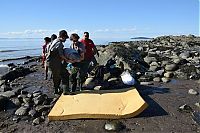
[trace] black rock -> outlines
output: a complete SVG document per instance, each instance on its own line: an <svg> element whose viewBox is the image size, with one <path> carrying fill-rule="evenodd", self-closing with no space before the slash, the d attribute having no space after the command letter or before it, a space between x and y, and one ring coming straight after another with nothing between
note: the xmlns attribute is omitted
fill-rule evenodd
<svg viewBox="0 0 200 133"><path fill-rule="evenodd" d="M110 123L106 123L104 127L105 130L110 131L120 131L125 129L127 127L121 122L108 122Z"/></svg>
<svg viewBox="0 0 200 133"><path fill-rule="evenodd" d="M1 84L0 91L2 92L11 91L12 90L10 86L7 84L3 84L2 86Z"/></svg>
<svg viewBox="0 0 200 133"><path fill-rule="evenodd" d="M194 111L193 110L189 105L185 104L181 106L178 108L178 111L183 112L189 113Z"/></svg>
<svg viewBox="0 0 200 133"><path fill-rule="evenodd" d="M6 109L6 106L9 100L7 97L1 96L0 97L0 111L2 111Z"/></svg>
<svg viewBox="0 0 200 133"><path fill-rule="evenodd" d="M38 116L40 114L34 109L30 110L28 113L31 117L35 117L34 118Z"/></svg>
<svg viewBox="0 0 200 133"><path fill-rule="evenodd" d="M44 111L48 111L51 107L50 105L42 105L38 106L34 109L37 109L35 110L41 113Z"/></svg>
<svg viewBox="0 0 200 133"><path fill-rule="evenodd" d="M193 112L192 115L193 120L199 125L200 125L200 112Z"/></svg>
<svg viewBox="0 0 200 133"><path fill-rule="evenodd" d="M14 98L10 100L15 104L16 107L20 107L21 105L21 103L18 98Z"/></svg>
<svg viewBox="0 0 200 133"><path fill-rule="evenodd" d="M33 101L35 105L39 105L43 103L47 98L47 96L43 94L41 95L40 95L36 97L33 98Z"/></svg>
<svg viewBox="0 0 200 133"><path fill-rule="evenodd" d="M26 75L31 73L32 71L28 68L20 67L16 67L18 68L15 68L11 71L7 73L1 77L1 80L10 80L10 81L14 80L19 77L22 77Z"/></svg>
<svg viewBox="0 0 200 133"><path fill-rule="evenodd" d="M44 119L40 117L39 117L35 119L34 119L32 123L32 125L39 125L42 121L43 123Z"/></svg>

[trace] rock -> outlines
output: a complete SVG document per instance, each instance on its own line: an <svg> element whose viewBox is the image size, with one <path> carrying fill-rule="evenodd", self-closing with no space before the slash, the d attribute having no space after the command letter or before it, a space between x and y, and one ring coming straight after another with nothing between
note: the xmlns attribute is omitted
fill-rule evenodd
<svg viewBox="0 0 200 133"><path fill-rule="evenodd" d="M37 111L34 109L33 109L29 111L28 114L29 115L34 118L38 116L39 115Z"/></svg>
<svg viewBox="0 0 200 133"><path fill-rule="evenodd" d="M21 103L18 98L14 98L10 100L18 107L22 106L21 105Z"/></svg>
<svg viewBox="0 0 200 133"><path fill-rule="evenodd" d="M37 118L35 118L32 123L32 125L38 125L45 120L40 117Z"/></svg>
<svg viewBox="0 0 200 133"><path fill-rule="evenodd" d="M200 112L193 112L192 114L192 118L195 122L196 123L199 125L200 125Z"/></svg>
<svg viewBox="0 0 200 133"><path fill-rule="evenodd" d="M153 81L158 82L162 81L161 80L161 78L159 77L155 77L153 80Z"/></svg>
<svg viewBox="0 0 200 133"><path fill-rule="evenodd" d="M38 106L34 109L38 112L41 113L44 111L46 111L50 109L52 107L49 105L40 105L42 106Z"/></svg>
<svg viewBox="0 0 200 133"><path fill-rule="evenodd" d="M102 86L98 86L94 87L94 90L101 90L102 88Z"/></svg>
<svg viewBox="0 0 200 133"><path fill-rule="evenodd" d="M33 96L33 94L29 93L27 94L27 98L32 98Z"/></svg>
<svg viewBox="0 0 200 133"><path fill-rule="evenodd" d="M42 116L46 116L50 113L47 111L43 111L42 114Z"/></svg>
<svg viewBox="0 0 200 133"><path fill-rule="evenodd" d="M187 59L190 55L190 53L188 52L184 52L180 54L179 57L183 59Z"/></svg>
<svg viewBox="0 0 200 133"><path fill-rule="evenodd" d="M170 65L166 65L165 68L166 71L173 71L177 69L177 65L175 64L168 64Z"/></svg>
<svg viewBox="0 0 200 133"><path fill-rule="evenodd" d="M175 75L171 72L167 72L163 75L167 78L171 78Z"/></svg>
<svg viewBox="0 0 200 133"><path fill-rule="evenodd" d="M140 82L140 85L153 85L153 83L151 82Z"/></svg>
<svg viewBox="0 0 200 133"><path fill-rule="evenodd" d="M29 68L20 67L16 67L18 68L15 68L7 73L0 78L3 80L8 80L12 81L19 77L22 77L32 72Z"/></svg>
<svg viewBox="0 0 200 133"><path fill-rule="evenodd" d="M157 61L155 57L148 57L148 56L144 58L144 61L149 64L153 62L156 62Z"/></svg>
<svg viewBox="0 0 200 133"><path fill-rule="evenodd" d="M163 76L164 72L164 69L160 70L159 70L156 72L160 75L158 76Z"/></svg>
<svg viewBox="0 0 200 133"><path fill-rule="evenodd" d="M7 92L0 93L1 96L5 96L6 97L11 98L17 95L15 93L14 91L5 91Z"/></svg>
<svg viewBox="0 0 200 133"><path fill-rule="evenodd" d="M11 91L12 90L10 86L6 84L2 84L4 85L1 85L0 91L2 92Z"/></svg>
<svg viewBox="0 0 200 133"><path fill-rule="evenodd" d="M199 94L196 90L192 89L189 89L188 92L189 94L194 95L198 95Z"/></svg>
<svg viewBox="0 0 200 133"><path fill-rule="evenodd" d="M200 109L200 103L198 102L194 104L196 105L195 106L199 107Z"/></svg>
<svg viewBox="0 0 200 133"><path fill-rule="evenodd" d="M0 80L0 86L6 83L6 81L4 80Z"/></svg>
<svg viewBox="0 0 200 133"><path fill-rule="evenodd" d="M20 120L21 119L17 116L14 116L12 120L17 122L17 124Z"/></svg>
<svg viewBox="0 0 200 133"><path fill-rule="evenodd" d="M106 123L104 127L105 130L110 131L120 131L126 128L126 126L121 122L109 122L111 123Z"/></svg>
<svg viewBox="0 0 200 133"><path fill-rule="evenodd" d="M174 59L173 61L175 64L179 64L181 61L181 59L177 58L178 59Z"/></svg>
<svg viewBox="0 0 200 133"><path fill-rule="evenodd" d="M29 108L27 107L21 106L20 108L16 110L15 115L23 116L27 115L28 111Z"/></svg>
<svg viewBox="0 0 200 133"><path fill-rule="evenodd" d="M193 110L189 105L185 104L181 106L178 108L178 111L183 112L189 113L193 111Z"/></svg>
<svg viewBox="0 0 200 133"><path fill-rule="evenodd" d="M170 80L171 79L164 77L160 79L163 81L161 82L168 83Z"/></svg>
<svg viewBox="0 0 200 133"><path fill-rule="evenodd" d="M7 97L1 96L0 97L0 111L2 111L6 109L6 106L9 100Z"/></svg>
<svg viewBox="0 0 200 133"><path fill-rule="evenodd" d="M169 61L164 61L166 60L162 61L161 66L163 67L167 65L168 63L169 65Z"/></svg>
<svg viewBox="0 0 200 133"><path fill-rule="evenodd" d="M152 65L154 66L150 66L149 70L154 72L158 70L159 68L160 67L156 66Z"/></svg>
<svg viewBox="0 0 200 133"><path fill-rule="evenodd" d="M31 102L31 98L25 97L23 97L23 101L26 105L26 103L30 103Z"/></svg>
<svg viewBox="0 0 200 133"><path fill-rule="evenodd" d="M21 90L21 94L23 95L24 94L28 94L28 92L24 90Z"/></svg>
<svg viewBox="0 0 200 133"><path fill-rule="evenodd" d="M47 98L46 95L42 94L43 95L40 95L36 97L33 98L33 101L35 105L39 105L43 103L46 99Z"/></svg>
<svg viewBox="0 0 200 133"><path fill-rule="evenodd" d="M142 75L144 76L141 76L138 80L141 82L149 82L153 80L153 78L148 76Z"/></svg>

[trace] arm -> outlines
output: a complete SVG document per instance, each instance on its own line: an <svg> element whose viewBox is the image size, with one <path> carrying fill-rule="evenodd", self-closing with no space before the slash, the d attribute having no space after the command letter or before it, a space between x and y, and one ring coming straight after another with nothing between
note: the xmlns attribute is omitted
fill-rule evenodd
<svg viewBox="0 0 200 133"><path fill-rule="evenodd" d="M97 49L95 45L93 49L94 55L98 54L97 55L99 58L99 54Z"/></svg>

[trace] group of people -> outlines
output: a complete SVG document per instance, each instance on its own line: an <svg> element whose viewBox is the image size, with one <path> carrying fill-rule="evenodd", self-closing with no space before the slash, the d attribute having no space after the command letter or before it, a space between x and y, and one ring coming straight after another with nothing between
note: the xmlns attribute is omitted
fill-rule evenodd
<svg viewBox="0 0 200 133"><path fill-rule="evenodd" d="M88 32L84 32L84 34L83 38L79 41L80 37L76 33L70 34L70 38L65 30L61 30L59 33L58 37L54 34L50 37L52 38L46 37L44 38L45 44L44 42L43 49L42 64L45 68L45 79L49 78L48 77L48 72L52 72L51 73L53 79L54 89L54 94L60 94L63 92L64 95L69 94L69 92L75 92L77 89L81 91L82 90L82 86L85 81L87 76L94 68L97 64L97 62L95 58L95 55L99 56L99 54L94 43L90 38L89 40L89 34ZM65 39L70 39L70 41L72 41L70 48L77 51L77 52L80 56L80 60L73 60L66 56L64 52L64 45L63 43L67 40ZM72 68L70 72L66 69L69 64L72 64ZM62 82L62 87L61 85Z"/></svg>

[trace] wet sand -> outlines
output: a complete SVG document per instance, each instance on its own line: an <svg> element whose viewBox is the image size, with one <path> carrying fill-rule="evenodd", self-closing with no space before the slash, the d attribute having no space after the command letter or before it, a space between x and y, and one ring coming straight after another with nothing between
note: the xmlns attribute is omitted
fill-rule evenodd
<svg viewBox="0 0 200 133"><path fill-rule="evenodd" d="M178 107L184 104L191 106L194 111L200 112L200 108L194 105L196 102L200 102L200 95L189 95L188 92L189 89L195 89L199 91L200 84L193 80L175 80L175 79L168 83L158 83L154 82L154 85L146 86L136 86L141 95L150 106L142 113L138 116L134 118L124 119L115 120L123 123L127 128L119 132L151 132L153 133L158 132L158 133L162 132L166 133L169 132L173 133L178 132L184 132L193 133L200 132L200 125L199 125L193 121L191 113L179 112ZM47 117L44 122L39 125L33 126L32 123L32 119L28 117L23 117L19 122L13 121L13 115L16 109L11 108L5 112L1 111L0 114L0 132L6 133L13 132L48 132L52 133L57 132L95 132L106 132L103 125L111 120L91 120L85 119L79 120L55 121L49 122ZM18 86L26 86L26 90L30 92L38 89L44 92L50 97L55 97L53 94L53 85L51 80L44 80L44 69L36 62L31 63L37 71L15 81L14 83Z"/></svg>

